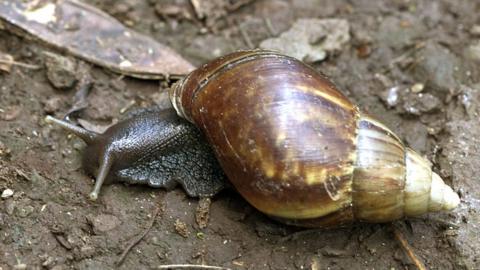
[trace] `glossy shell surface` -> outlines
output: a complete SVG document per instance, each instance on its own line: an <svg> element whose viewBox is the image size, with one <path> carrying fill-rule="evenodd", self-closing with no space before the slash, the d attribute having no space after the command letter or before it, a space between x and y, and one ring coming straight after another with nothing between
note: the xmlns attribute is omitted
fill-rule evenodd
<svg viewBox="0 0 480 270"><path fill-rule="evenodd" d="M369 116L361 113L326 77L298 60L274 52L261 50L237 52L215 60L198 69L172 87L171 100L179 115L194 123L206 136L227 176L244 198L262 212L293 224L307 226L336 225L356 220L382 222L396 219L422 211L404 202L408 171L406 164L420 162L417 168L427 167L426 180L424 175L417 176L414 169L413 178L420 178L420 182L431 182L432 174L427 161L407 149L398 137L385 126ZM430 186L420 185L424 190L419 194L411 193L415 200L430 193Z"/></svg>

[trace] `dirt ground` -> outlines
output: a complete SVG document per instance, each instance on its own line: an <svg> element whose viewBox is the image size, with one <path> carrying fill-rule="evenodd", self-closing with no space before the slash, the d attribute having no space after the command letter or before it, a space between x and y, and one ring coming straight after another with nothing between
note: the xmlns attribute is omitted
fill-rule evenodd
<svg viewBox="0 0 480 270"><path fill-rule="evenodd" d="M150 232L132 249L119 269L149 269L166 264L202 264L240 269L416 269L393 235L389 224L355 224L349 227L327 230L306 230L287 226L271 220L251 207L234 191L224 191L212 201L208 226L201 229L194 219L199 200L188 198L180 188L169 192L139 186L111 185L104 188L99 200L94 203L86 199L93 182L81 169L82 141L44 122L46 114L60 116L72 106L75 90L62 90L52 84L54 80L67 80L72 74L54 74L60 78L53 79L45 66L45 51L59 53L45 46L0 30L0 52L11 54L17 61L37 65L39 70L16 66L8 73L0 71L0 190L11 189L14 195L0 200L0 269L117 269L115 263L127 245L146 229L158 206L160 211ZM170 46L196 65L223 54L239 49L246 49L287 30L299 18L340 18L349 21L351 38L344 47L313 66L332 78L343 91L363 109L375 115L399 135L407 144L432 160L434 169L461 195L462 205L452 213L433 214L394 223L428 269L480 269L480 214L480 183L476 172L480 165L480 117L480 2L447 0L342 1L324 0L256 1L233 8L227 6L240 1L211 1L221 5L207 12L202 20L197 19L188 1L109 1L88 1L136 30ZM80 114L80 118L96 125L108 125L120 118L124 108L145 107L162 101L165 83L127 78L98 67L91 67L90 71L94 84L88 99L89 107Z"/></svg>

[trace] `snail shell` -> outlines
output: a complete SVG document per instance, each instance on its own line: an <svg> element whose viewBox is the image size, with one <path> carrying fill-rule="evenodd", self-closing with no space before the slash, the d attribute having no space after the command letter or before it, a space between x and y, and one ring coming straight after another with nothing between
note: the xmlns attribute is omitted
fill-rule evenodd
<svg viewBox="0 0 480 270"><path fill-rule="evenodd" d="M219 58L194 71L173 86L170 92L171 101L179 116L195 124L204 134L214 149L215 154L228 178L243 197L257 209L287 223L304 226L328 226L346 223L356 220L371 222L385 222L405 217L417 216L427 212L454 209L459 203L459 197L437 174L431 171L428 161L403 144L401 140L384 125L361 111L353 104L323 75L296 59L270 51L256 50L238 52Z"/></svg>

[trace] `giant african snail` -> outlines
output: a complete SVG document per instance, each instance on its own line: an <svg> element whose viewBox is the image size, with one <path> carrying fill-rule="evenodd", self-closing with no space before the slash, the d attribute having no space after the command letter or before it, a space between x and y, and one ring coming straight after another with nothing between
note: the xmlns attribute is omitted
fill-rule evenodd
<svg viewBox="0 0 480 270"><path fill-rule="evenodd" d="M459 197L437 174L431 171L429 162L404 145L398 137L385 126L358 109L324 76L296 59L270 51L255 50L236 52L214 60L191 73L171 88L170 97L177 114L195 125L212 147L215 156L230 182L246 200L261 212L287 223L302 226L329 226L347 223L354 220L370 222L384 222L401 218L420 215L427 212L454 209L459 203ZM91 171L100 168L96 176L96 186L90 197L96 199L103 181L109 177L132 183L147 183L152 186L173 187L178 181L193 196L211 196L224 187L217 165L198 131L171 111L154 112L137 115L112 127L103 134L95 134L62 121L48 118L83 138L88 143L86 167Z"/></svg>

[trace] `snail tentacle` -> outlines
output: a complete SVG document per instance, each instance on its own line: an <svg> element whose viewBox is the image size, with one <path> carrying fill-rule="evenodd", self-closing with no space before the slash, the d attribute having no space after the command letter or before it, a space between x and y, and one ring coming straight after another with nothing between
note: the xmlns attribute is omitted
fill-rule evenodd
<svg viewBox="0 0 480 270"><path fill-rule="evenodd" d="M85 129L63 120L57 119L49 115L45 118L45 122L55 124L72 133L82 139L85 143L90 144L97 138L99 134Z"/></svg>
<svg viewBox="0 0 480 270"><path fill-rule="evenodd" d="M97 177L96 175L95 185L92 191L89 195L90 200L95 201L97 200L99 192L109 173L110 169L112 166L114 162L113 156L112 156L110 151L108 150L107 150L101 160L100 163L99 171Z"/></svg>

